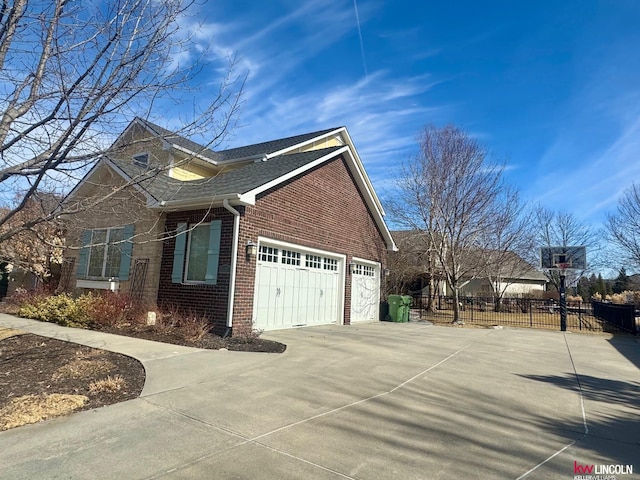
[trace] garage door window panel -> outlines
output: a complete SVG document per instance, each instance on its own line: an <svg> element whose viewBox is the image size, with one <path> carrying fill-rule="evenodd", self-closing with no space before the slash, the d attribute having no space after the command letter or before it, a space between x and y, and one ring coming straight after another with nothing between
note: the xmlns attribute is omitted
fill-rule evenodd
<svg viewBox="0 0 640 480"><path fill-rule="evenodd" d="M300 258L301 256L299 252L288 250L282 250L282 254L281 263L283 264L296 266L300 266Z"/></svg>

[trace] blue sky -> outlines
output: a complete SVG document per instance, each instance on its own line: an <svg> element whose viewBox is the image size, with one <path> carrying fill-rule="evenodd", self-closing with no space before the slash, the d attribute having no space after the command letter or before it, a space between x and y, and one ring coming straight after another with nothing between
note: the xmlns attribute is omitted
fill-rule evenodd
<svg viewBox="0 0 640 480"><path fill-rule="evenodd" d="M616 203L618 195L634 181L640 181L640 0L580 1L461 1L357 0L357 14L353 0L269 1L220 0L205 2L196 16L185 19L183 27L194 32L200 45L207 45L215 60L236 52L240 69L248 74L240 125L223 146L235 146L337 126L347 126L376 189L383 196L393 188L390 180L399 165L415 151L417 134L425 125L455 123L480 140L498 160L506 161L508 180L520 189L524 197L554 209L566 209L589 222L599 224Z"/></svg>

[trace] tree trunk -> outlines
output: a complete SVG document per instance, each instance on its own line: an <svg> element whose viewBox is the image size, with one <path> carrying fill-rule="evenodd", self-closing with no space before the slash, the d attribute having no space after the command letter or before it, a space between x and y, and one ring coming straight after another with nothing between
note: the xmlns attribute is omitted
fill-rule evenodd
<svg viewBox="0 0 640 480"><path fill-rule="evenodd" d="M430 273L428 283L428 299L426 307L426 311L429 313L435 313L435 306L434 302L435 294L435 283L434 276Z"/></svg>
<svg viewBox="0 0 640 480"><path fill-rule="evenodd" d="M460 324L464 323L460 320L460 312L459 295L459 291L457 287L453 287L455 288L452 288L453 292L453 309L454 314L452 323L456 324Z"/></svg>

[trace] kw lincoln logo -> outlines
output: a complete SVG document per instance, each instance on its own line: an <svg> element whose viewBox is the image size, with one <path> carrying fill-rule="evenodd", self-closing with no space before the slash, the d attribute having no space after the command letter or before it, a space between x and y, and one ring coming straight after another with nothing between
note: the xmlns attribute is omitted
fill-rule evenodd
<svg viewBox="0 0 640 480"><path fill-rule="evenodd" d="M587 464L583 465L574 460L573 472L574 474L574 480L618 480L618 476L625 475L633 475L633 465L609 464L611 465L603 464L598 465L592 464Z"/></svg>

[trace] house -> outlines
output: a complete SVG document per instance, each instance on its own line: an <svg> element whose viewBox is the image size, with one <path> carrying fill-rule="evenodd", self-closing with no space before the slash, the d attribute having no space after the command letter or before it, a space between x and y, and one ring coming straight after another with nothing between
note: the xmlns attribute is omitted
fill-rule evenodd
<svg viewBox="0 0 640 480"><path fill-rule="evenodd" d="M384 212L345 126L216 152L145 120L136 117L116 141L108 154L101 158L65 200L67 216L70 245L62 273L68 289L110 289L129 293L135 297L208 316L218 333L243 332L253 329L265 330L332 323L341 324L377 320L387 251L397 249L384 220Z"/></svg>
<svg viewBox="0 0 640 480"><path fill-rule="evenodd" d="M518 296L545 291L547 280L546 276L514 252L499 252L483 249L476 249L467 251L464 262L465 272L459 285L460 296L479 296L488 297L497 294L501 297ZM397 285L400 290L411 292L427 289L429 265L433 275L434 285L434 295L452 296L451 288L446 282L438 258L437 252L428 253L430 243L425 234L411 230L404 230L391 232L399 248L399 252L390 255L388 261L391 270L390 283Z"/></svg>
<svg viewBox="0 0 640 480"><path fill-rule="evenodd" d="M500 296L509 297L519 297L523 295L535 295L545 291L548 280L544 274L513 252L507 252L499 263L488 269L488 274L479 273L476 277L467 279L460 290L461 296L479 296L486 297L493 296L494 292L499 292Z"/></svg>

